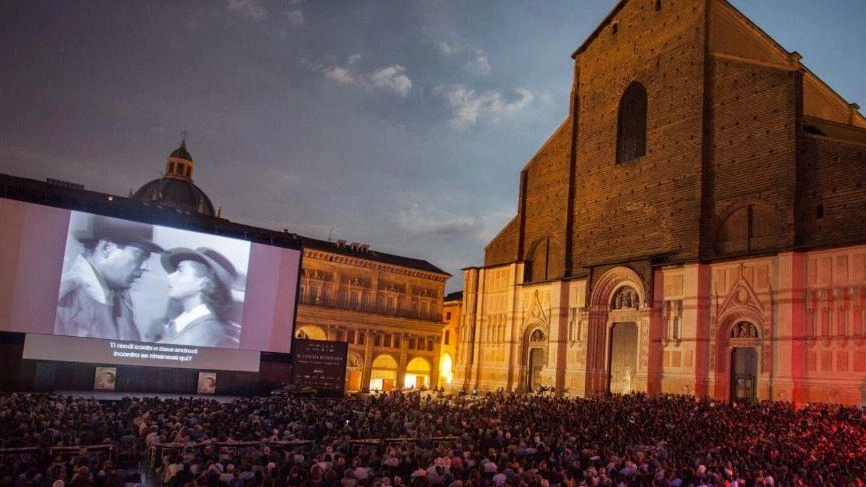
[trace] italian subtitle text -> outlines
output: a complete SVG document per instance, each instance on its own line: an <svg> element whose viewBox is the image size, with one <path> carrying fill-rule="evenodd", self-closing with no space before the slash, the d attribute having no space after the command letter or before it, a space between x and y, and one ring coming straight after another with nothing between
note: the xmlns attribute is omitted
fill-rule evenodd
<svg viewBox="0 0 866 487"><path fill-rule="evenodd" d="M198 348L165 344L126 343L111 341L109 343L113 357L118 358L141 359L146 360L170 362L190 362L199 352Z"/></svg>

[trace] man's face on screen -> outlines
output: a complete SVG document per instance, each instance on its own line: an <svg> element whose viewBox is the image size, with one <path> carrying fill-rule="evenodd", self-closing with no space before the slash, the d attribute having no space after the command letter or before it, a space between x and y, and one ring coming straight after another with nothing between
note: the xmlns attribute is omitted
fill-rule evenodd
<svg viewBox="0 0 866 487"><path fill-rule="evenodd" d="M148 268L146 263L151 253L132 245L120 246L112 242L100 242L98 252L99 252L97 266L106 282L112 289L128 289Z"/></svg>

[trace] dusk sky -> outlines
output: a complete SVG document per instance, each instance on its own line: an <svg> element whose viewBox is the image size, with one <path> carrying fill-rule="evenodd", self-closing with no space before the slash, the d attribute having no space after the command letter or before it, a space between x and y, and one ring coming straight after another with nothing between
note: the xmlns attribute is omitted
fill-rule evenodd
<svg viewBox="0 0 866 487"><path fill-rule="evenodd" d="M89 189L123 195L160 175L183 130L188 130L187 146L196 164L194 180L231 221L279 230L284 228L315 238L364 242L381 251L424 259L455 275L447 291L461 289L463 267L482 264L484 246L516 212L518 171L566 117L572 72L571 54L616 4L614 0L479 1L423 0L305 0L73 1L3 0L0 11L0 172L43 180L50 177L81 183ZM786 49L803 54L803 63L849 101L866 105L866 0L736 0L731 2Z"/></svg>

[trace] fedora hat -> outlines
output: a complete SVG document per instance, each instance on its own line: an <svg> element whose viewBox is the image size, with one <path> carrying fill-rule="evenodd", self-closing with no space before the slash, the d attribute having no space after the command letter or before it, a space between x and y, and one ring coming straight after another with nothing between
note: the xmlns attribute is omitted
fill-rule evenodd
<svg viewBox="0 0 866 487"><path fill-rule="evenodd" d="M161 253L165 250L153 242L153 225L97 215L93 215L85 228L74 231L73 236L82 243L94 242L102 239L110 241L122 246L131 245L149 252Z"/></svg>
<svg viewBox="0 0 866 487"><path fill-rule="evenodd" d="M206 247L200 247L196 249L192 249L179 247L170 249L161 255L161 263L166 272L171 273L175 272L179 263L185 260L190 260L199 262L207 266L213 270L215 277L230 291L233 287L238 274L231 262L227 258L217 251Z"/></svg>

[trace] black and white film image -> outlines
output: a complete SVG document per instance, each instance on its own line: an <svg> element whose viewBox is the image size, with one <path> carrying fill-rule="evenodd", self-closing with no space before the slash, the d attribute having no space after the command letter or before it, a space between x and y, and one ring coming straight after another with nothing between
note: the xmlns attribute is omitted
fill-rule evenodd
<svg viewBox="0 0 866 487"><path fill-rule="evenodd" d="M250 242L246 241L72 211L70 220L56 315L54 334L61 335L206 347L239 348L250 246Z"/></svg>

